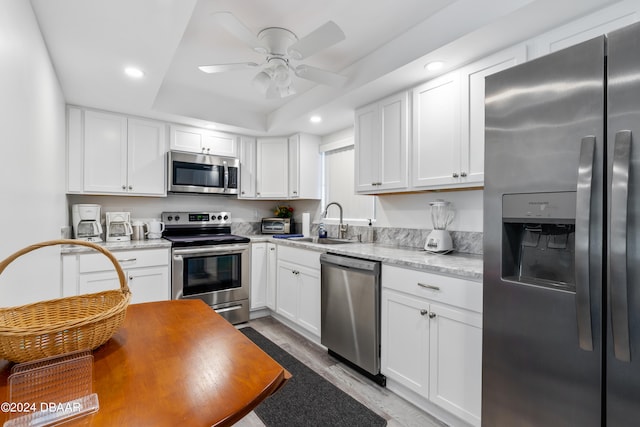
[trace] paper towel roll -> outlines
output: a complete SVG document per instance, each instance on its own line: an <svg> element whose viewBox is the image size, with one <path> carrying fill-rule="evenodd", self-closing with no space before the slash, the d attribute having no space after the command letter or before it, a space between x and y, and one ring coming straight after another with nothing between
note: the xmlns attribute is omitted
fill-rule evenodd
<svg viewBox="0 0 640 427"><path fill-rule="evenodd" d="M309 237L310 235L310 213L308 212L303 212L302 215L302 233L305 237Z"/></svg>

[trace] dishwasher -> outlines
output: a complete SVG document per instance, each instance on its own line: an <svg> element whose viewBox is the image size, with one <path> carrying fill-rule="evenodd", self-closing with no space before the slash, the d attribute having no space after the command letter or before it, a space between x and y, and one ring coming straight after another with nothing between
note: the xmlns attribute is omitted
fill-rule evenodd
<svg viewBox="0 0 640 427"><path fill-rule="evenodd" d="M386 379L380 372L380 262L367 260L328 253L320 255L321 271L321 344L328 348L329 354L344 362L382 386L386 386Z"/></svg>

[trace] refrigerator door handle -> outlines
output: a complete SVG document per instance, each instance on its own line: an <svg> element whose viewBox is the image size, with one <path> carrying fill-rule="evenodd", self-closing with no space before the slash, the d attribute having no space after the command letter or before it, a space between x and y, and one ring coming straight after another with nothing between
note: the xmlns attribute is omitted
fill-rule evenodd
<svg viewBox="0 0 640 427"><path fill-rule="evenodd" d="M630 130L622 130L615 133L611 186L610 223L609 266L609 287L611 306L612 333L615 357L621 361L629 362L631 358L630 348L627 291L627 217L630 162L631 140L632 135Z"/></svg>
<svg viewBox="0 0 640 427"><path fill-rule="evenodd" d="M591 302L590 293L590 230L592 185L595 150L595 136L585 136L581 141L576 198L575 239L575 280L576 292L575 296L579 345L582 350L593 351Z"/></svg>

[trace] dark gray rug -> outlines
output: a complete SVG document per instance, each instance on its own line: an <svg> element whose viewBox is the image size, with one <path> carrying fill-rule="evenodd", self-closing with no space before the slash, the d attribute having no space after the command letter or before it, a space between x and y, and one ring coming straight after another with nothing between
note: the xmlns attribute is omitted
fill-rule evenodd
<svg viewBox="0 0 640 427"><path fill-rule="evenodd" d="M360 426L365 427L386 426L386 421L363 405L336 387L299 361L290 354L250 327L246 327L239 330L292 374L292 378L280 390L260 404L254 411L268 427L322 426L342 426L347 427Z"/></svg>

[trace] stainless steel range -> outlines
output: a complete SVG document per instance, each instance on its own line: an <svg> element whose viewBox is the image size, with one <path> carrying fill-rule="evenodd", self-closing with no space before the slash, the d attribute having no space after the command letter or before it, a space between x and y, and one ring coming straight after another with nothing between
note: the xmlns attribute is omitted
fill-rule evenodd
<svg viewBox="0 0 640 427"><path fill-rule="evenodd" d="M250 247L248 238L231 234L231 214L227 212L164 212L161 219L165 224L164 238L172 242L172 261L171 284L172 299L201 299L233 324L249 321L250 265Z"/></svg>

